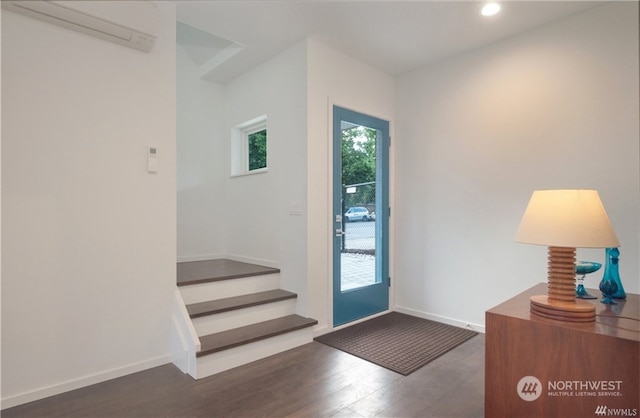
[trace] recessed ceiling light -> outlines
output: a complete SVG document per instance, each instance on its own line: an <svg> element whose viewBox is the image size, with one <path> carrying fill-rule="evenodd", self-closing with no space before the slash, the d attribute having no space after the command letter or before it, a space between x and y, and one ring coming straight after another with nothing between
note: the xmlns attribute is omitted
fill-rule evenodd
<svg viewBox="0 0 640 418"><path fill-rule="evenodd" d="M498 3L489 3L482 7L481 14L484 16L492 16L496 14L500 11L501 7Z"/></svg>

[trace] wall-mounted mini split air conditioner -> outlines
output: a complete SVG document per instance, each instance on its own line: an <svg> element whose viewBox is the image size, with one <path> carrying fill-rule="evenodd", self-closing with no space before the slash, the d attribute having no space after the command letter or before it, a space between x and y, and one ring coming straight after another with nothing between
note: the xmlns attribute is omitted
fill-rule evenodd
<svg viewBox="0 0 640 418"><path fill-rule="evenodd" d="M145 52L149 52L155 44L156 36L97 16L93 13L79 10L79 6L96 5L111 3L119 3L124 6L129 2L59 2L40 0L33 1L21 0L16 1L2 0L2 8L11 11L70 29Z"/></svg>

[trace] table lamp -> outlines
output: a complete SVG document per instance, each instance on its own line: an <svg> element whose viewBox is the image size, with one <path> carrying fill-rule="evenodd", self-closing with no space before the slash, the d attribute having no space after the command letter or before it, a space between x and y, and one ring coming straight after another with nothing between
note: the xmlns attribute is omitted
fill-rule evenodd
<svg viewBox="0 0 640 418"><path fill-rule="evenodd" d="M524 243L548 246L548 294L530 297L530 309L532 314L551 319L574 322L595 322L595 305L575 298L575 276L576 248L597 248L620 247L618 240L596 190L542 190L533 192L516 234L515 241Z"/></svg>

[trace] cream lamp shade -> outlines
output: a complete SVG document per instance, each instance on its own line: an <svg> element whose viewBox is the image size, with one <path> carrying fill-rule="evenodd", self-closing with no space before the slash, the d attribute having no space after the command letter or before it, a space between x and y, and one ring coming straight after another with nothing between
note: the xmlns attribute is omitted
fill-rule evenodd
<svg viewBox="0 0 640 418"><path fill-rule="evenodd" d="M516 242L561 247L599 248L620 247L619 242L596 190L541 190L534 191L526 209L515 237Z"/></svg>
<svg viewBox="0 0 640 418"><path fill-rule="evenodd" d="M563 321L582 322L595 322L595 307L591 304L575 298L575 262L576 247L587 248L603 248L620 246L619 242L596 190L577 190L548 190L534 191L527 207L515 236L517 242L548 246L548 295L531 296L531 313L540 317Z"/></svg>

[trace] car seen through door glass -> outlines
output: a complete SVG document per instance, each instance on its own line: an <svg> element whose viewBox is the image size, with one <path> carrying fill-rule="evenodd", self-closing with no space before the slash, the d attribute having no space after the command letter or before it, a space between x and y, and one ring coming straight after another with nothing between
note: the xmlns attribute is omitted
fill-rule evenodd
<svg viewBox="0 0 640 418"><path fill-rule="evenodd" d="M345 217L348 222L357 221L367 221L374 220L374 216L370 213L368 209L364 207L350 207L345 214Z"/></svg>

